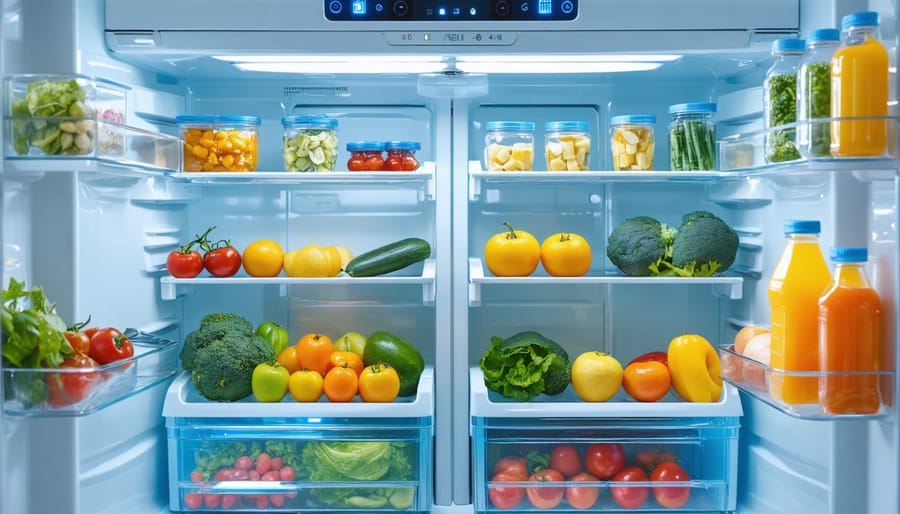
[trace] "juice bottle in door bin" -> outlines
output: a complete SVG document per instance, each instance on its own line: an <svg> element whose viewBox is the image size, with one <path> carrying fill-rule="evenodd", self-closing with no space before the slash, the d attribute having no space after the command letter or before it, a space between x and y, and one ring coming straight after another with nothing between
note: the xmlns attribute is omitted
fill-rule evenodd
<svg viewBox="0 0 900 514"><path fill-rule="evenodd" d="M830 259L835 263L834 279L818 302L819 324L819 355L820 371L826 373L819 377L819 402L825 414L872 414L877 412L880 406L879 381L878 375L881 340L881 303L879 297L872 287L865 270L867 248L833 248ZM848 372L843 374L831 372Z"/></svg>
<svg viewBox="0 0 900 514"><path fill-rule="evenodd" d="M783 224L787 243L774 269L769 285L768 293L771 306L771 349L770 366L777 371L771 372L769 377L770 393L773 398L791 404L818 403L818 381L816 376L807 377L792 375L791 372L817 372L819 367L818 350L818 300L832 279L819 245L820 222L815 220L788 220Z"/></svg>
<svg viewBox="0 0 900 514"><path fill-rule="evenodd" d="M831 60L831 116L835 118L870 117L885 117L888 113L888 55L884 45L879 41L878 12L859 12L842 17L842 28L847 34ZM865 120L835 120L831 122L831 155L835 157L854 156L880 156L885 152L887 139L885 119L869 119Z"/></svg>

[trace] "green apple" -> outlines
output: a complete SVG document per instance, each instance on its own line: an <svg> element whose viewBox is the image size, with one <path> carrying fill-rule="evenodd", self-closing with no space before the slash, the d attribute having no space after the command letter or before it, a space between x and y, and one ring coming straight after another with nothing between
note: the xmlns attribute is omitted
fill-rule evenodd
<svg viewBox="0 0 900 514"><path fill-rule="evenodd" d="M362 357L365 348L367 337L357 332L347 332L334 341L333 345L335 351L350 351Z"/></svg>

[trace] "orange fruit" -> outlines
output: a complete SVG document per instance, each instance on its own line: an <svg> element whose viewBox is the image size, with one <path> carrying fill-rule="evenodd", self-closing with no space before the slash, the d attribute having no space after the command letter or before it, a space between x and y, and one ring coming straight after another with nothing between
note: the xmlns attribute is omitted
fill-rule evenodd
<svg viewBox="0 0 900 514"><path fill-rule="evenodd" d="M623 387L628 394L637 400L643 402L653 402L659 400L667 394L671 385L671 376L667 366L657 361L644 361L642 362L634 362L626 366L623 376Z"/></svg>
<svg viewBox="0 0 900 514"><path fill-rule="evenodd" d="M332 368L325 374L323 387L324 392L329 401L336 402L349 402L356 396L358 389L358 375L354 370L344 365Z"/></svg>
<svg viewBox="0 0 900 514"><path fill-rule="evenodd" d="M300 370L299 362L297 356L297 347L292 345L285 348L277 357L277 362L291 374Z"/></svg>
<svg viewBox="0 0 900 514"><path fill-rule="evenodd" d="M317 371L324 377L328 369L330 362L330 358L333 351L333 344L330 338L326 335L315 333L308 333L300 338L296 345L296 351L299 369L308 369Z"/></svg>
<svg viewBox="0 0 900 514"><path fill-rule="evenodd" d="M283 266L285 252L279 243L273 240L267 239L253 241L244 250L242 257L242 264L248 275L255 277L274 277L280 274Z"/></svg>

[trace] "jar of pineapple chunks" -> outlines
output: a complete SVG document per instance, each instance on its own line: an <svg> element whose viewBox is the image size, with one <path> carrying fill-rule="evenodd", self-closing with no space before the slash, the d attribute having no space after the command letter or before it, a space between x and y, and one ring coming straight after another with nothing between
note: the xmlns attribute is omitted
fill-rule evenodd
<svg viewBox="0 0 900 514"><path fill-rule="evenodd" d="M624 115L612 117L610 121L612 134L611 139L611 148L614 171L646 171L653 170L654 144L654 125L657 121L654 115Z"/></svg>
<svg viewBox="0 0 900 514"><path fill-rule="evenodd" d="M258 132L261 118L253 116L229 116L183 115L176 117L176 123L180 128L184 145L183 164L184 171L238 172L255 171L258 163Z"/></svg>
<svg viewBox="0 0 900 514"><path fill-rule="evenodd" d="M548 171L585 171L589 169L591 140L590 135L590 126L587 122L577 121L553 121L545 124L545 158Z"/></svg>
<svg viewBox="0 0 900 514"><path fill-rule="evenodd" d="M485 165L488 171L532 171L533 167L535 126L534 122L514 121L494 121L486 123L485 150Z"/></svg>

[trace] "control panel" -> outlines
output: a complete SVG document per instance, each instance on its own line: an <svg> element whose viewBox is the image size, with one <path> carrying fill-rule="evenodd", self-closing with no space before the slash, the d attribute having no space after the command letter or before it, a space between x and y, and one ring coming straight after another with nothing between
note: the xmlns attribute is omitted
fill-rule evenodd
<svg viewBox="0 0 900 514"><path fill-rule="evenodd" d="M324 0L324 10L326 19L336 21L501 21L505 20L526 21L559 21L574 20L578 13L578 0Z"/></svg>

